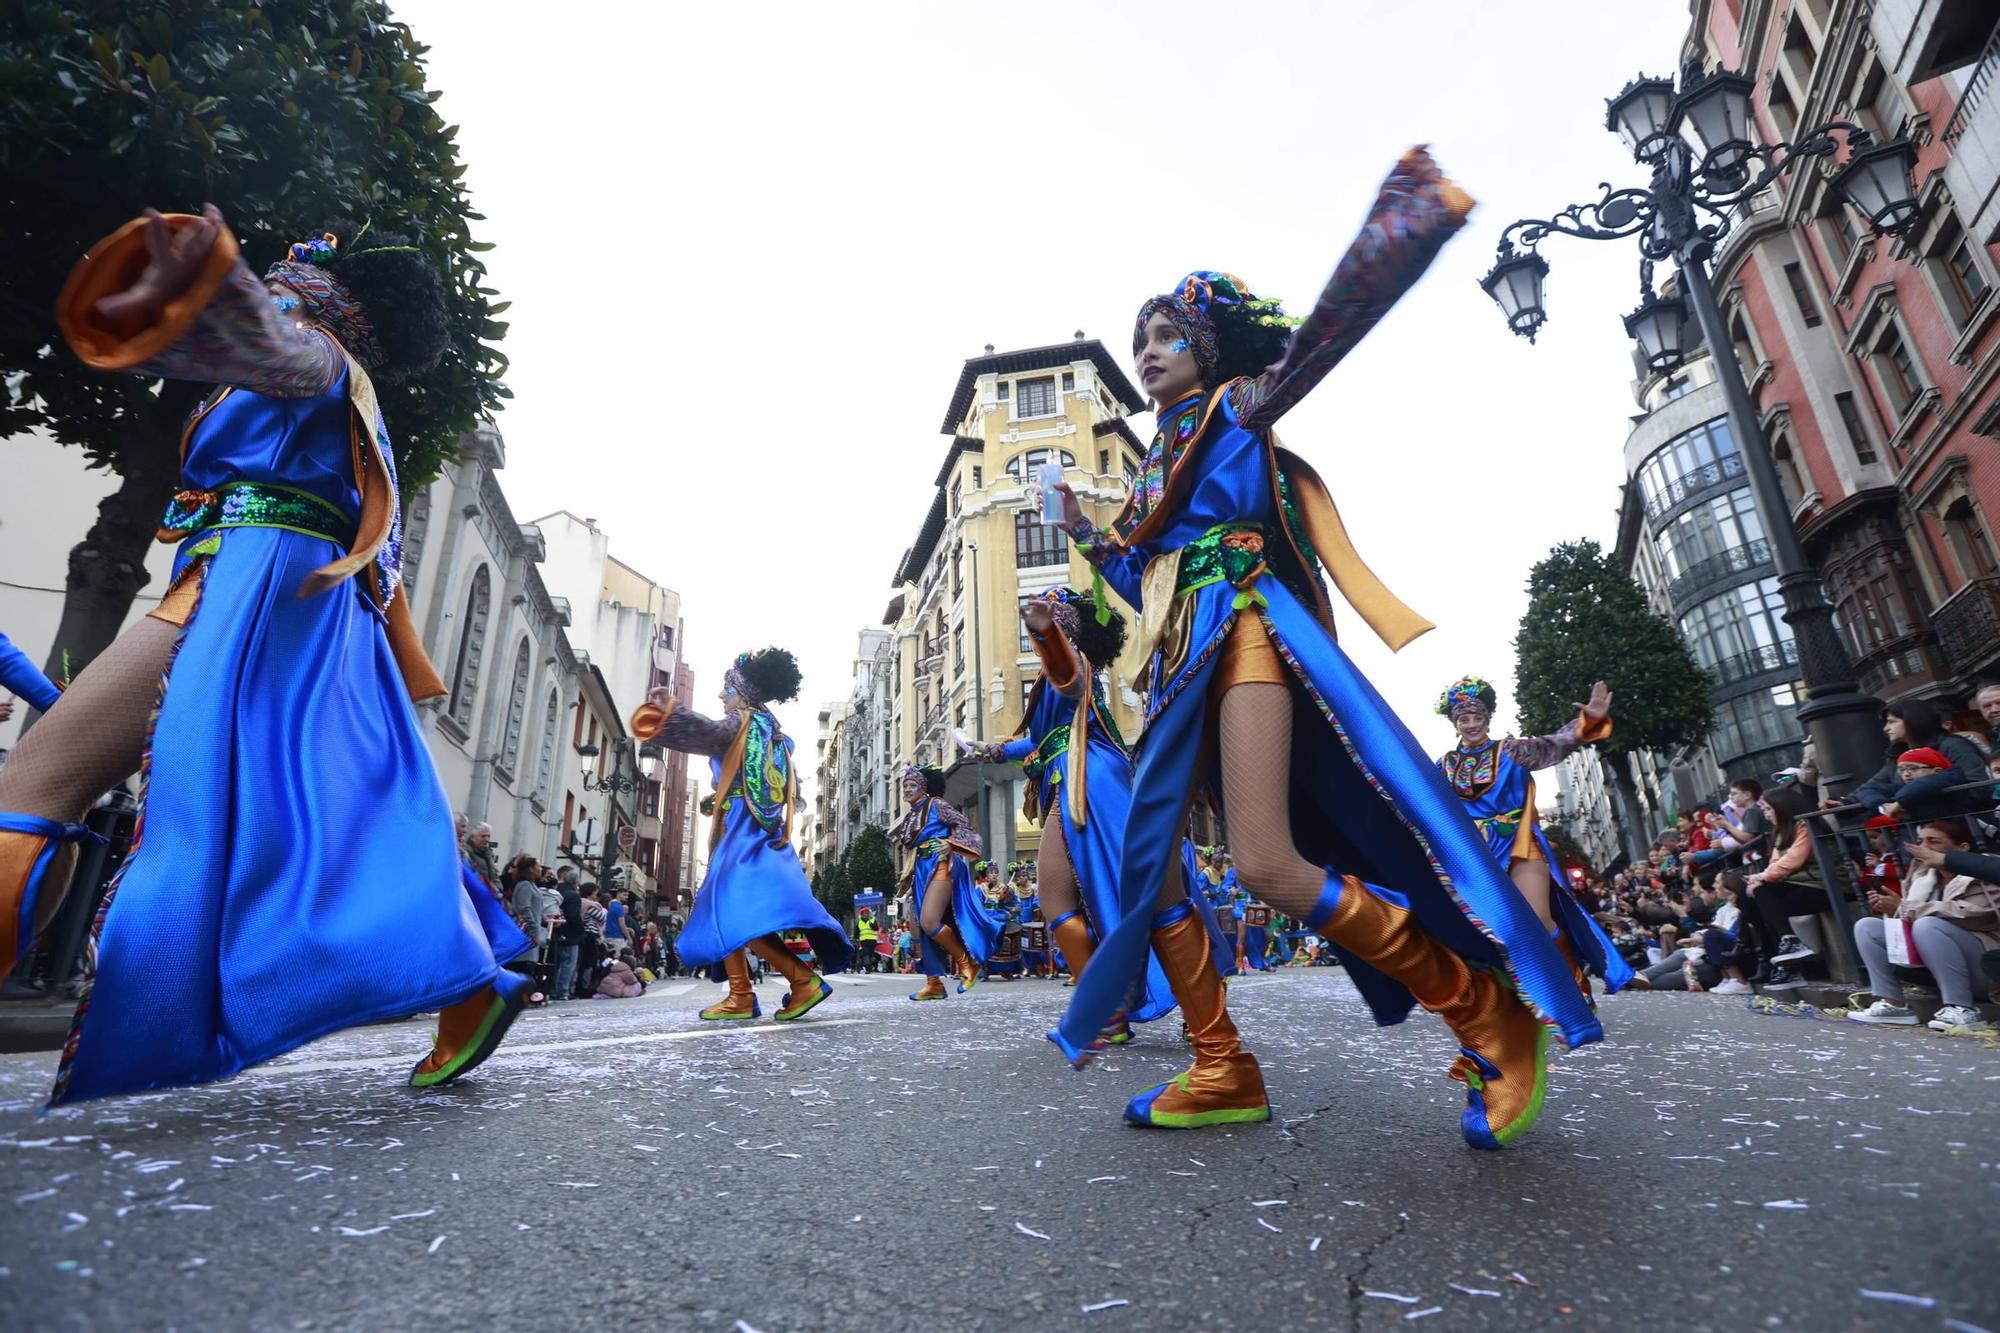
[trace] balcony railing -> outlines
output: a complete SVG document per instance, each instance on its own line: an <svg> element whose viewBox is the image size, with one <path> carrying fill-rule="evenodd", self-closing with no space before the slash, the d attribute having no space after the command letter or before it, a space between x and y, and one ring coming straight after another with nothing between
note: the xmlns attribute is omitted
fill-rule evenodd
<svg viewBox="0 0 2000 1333"><path fill-rule="evenodd" d="M1692 599L1688 595L1728 575L1744 573L1771 562L1772 556L1768 541L1758 539L1727 550L1691 565L1669 584L1669 597L1678 605Z"/></svg>
<svg viewBox="0 0 2000 1333"><path fill-rule="evenodd" d="M1985 97L1991 95L1995 81L2000 78L2000 23L1996 25L1968 79L1966 87L1941 137L1947 145L1955 145L1967 130L1971 116Z"/></svg>
<svg viewBox="0 0 2000 1333"><path fill-rule="evenodd" d="M1931 621L1945 655L1955 670L1963 674L1969 674L2000 657L2000 577L1989 577L1972 582L1951 596L1932 613Z"/></svg>
<svg viewBox="0 0 2000 1333"><path fill-rule="evenodd" d="M1761 646L1747 652L1718 660L1709 670L1718 684L1725 685L1778 669L1798 666L1796 642L1788 641Z"/></svg>
<svg viewBox="0 0 2000 1333"><path fill-rule="evenodd" d="M1673 509L1686 499L1729 480L1743 475L1744 467L1741 455L1732 453L1700 467L1664 485L1657 496L1648 494L1645 503L1647 516L1654 519Z"/></svg>

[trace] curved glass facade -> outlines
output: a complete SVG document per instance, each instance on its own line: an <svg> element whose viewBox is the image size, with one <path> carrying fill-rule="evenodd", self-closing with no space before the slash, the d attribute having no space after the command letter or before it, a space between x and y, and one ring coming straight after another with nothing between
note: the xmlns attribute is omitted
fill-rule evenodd
<svg viewBox="0 0 2000 1333"><path fill-rule="evenodd" d="M1703 423L1664 444L1645 459L1636 475L1649 519L1665 513L1689 496L1743 473L1741 459L1725 418L1719 417Z"/></svg>

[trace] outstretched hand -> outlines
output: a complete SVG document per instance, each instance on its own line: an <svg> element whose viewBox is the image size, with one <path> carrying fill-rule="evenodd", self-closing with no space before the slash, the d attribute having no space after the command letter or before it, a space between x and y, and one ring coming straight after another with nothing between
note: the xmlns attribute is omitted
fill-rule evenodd
<svg viewBox="0 0 2000 1333"><path fill-rule="evenodd" d="M1038 634L1045 633L1053 623L1052 613L1047 602L1038 597L1021 603L1019 611L1022 621L1031 632Z"/></svg>
<svg viewBox="0 0 2000 1333"><path fill-rule="evenodd" d="M1593 721L1600 721L1609 717L1613 695L1605 682L1601 680L1594 684L1588 703L1574 703L1572 705Z"/></svg>
<svg viewBox="0 0 2000 1333"><path fill-rule="evenodd" d="M1080 502L1071 486L1066 480L1057 484L1055 488L1062 498L1062 512L1059 518L1060 524L1066 528L1082 522L1086 517Z"/></svg>
<svg viewBox="0 0 2000 1333"><path fill-rule="evenodd" d="M137 280L125 291L101 298L94 307L98 314L109 321L151 315L189 286L227 225L214 204L204 204L200 217L194 223L175 229L157 209L145 209L149 262Z"/></svg>

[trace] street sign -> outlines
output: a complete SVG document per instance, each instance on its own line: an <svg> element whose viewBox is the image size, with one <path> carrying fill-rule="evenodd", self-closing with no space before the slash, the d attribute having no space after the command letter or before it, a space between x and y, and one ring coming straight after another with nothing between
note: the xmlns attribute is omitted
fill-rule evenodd
<svg viewBox="0 0 2000 1333"><path fill-rule="evenodd" d="M634 849L637 842L637 832L634 827L627 825L619 828L617 835L617 843L621 850L629 855Z"/></svg>

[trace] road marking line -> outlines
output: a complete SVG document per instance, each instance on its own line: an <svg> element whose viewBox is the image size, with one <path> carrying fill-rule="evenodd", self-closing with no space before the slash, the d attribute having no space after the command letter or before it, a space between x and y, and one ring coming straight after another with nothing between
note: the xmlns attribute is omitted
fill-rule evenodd
<svg viewBox="0 0 2000 1333"><path fill-rule="evenodd" d="M806 1023L764 1023L752 1026L694 1029L503 1046L489 1057L489 1062L516 1055L659 1042L689 1040L738 1035L757 1035L862 1024L869 1020L855 1018L830 1018ZM333 1070L378 1067L400 1067L409 1063L406 1055L366 1057L259 1066L238 1076L242 1078L271 1077Z"/></svg>

